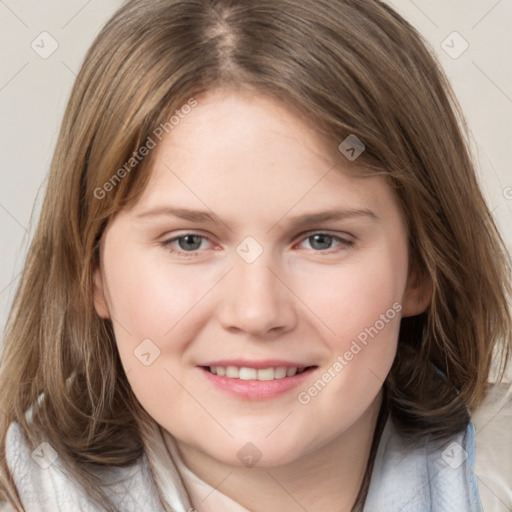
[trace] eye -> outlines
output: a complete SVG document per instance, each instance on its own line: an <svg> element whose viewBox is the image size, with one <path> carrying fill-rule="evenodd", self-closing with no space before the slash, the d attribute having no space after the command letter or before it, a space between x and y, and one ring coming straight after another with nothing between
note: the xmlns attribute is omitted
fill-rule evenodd
<svg viewBox="0 0 512 512"><path fill-rule="evenodd" d="M211 244L207 237L196 233L187 233L162 242L162 245L171 252L181 257L195 257L200 255L202 250L206 250L205 244ZM340 250L348 248L354 245L354 241L333 234L322 232L317 232L309 235L300 242L298 246L302 246L307 242L314 252L324 252L329 255L336 251L336 248ZM334 250L328 251L334 248Z"/></svg>
<svg viewBox="0 0 512 512"><path fill-rule="evenodd" d="M209 240L205 237L195 233L187 233L163 242L164 246L169 249L171 253L176 253L185 257L196 256L198 255L198 250L202 248L202 243Z"/></svg>
<svg viewBox="0 0 512 512"><path fill-rule="evenodd" d="M332 234L326 233L314 233L306 237L299 245L303 245L306 241L309 243L311 248L316 252L326 251L334 247L344 248L348 248L354 245L354 240L349 240Z"/></svg>

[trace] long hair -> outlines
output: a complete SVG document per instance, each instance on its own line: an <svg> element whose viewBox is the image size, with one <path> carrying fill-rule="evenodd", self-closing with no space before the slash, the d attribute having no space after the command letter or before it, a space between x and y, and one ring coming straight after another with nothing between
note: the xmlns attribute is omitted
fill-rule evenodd
<svg viewBox="0 0 512 512"><path fill-rule="evenodd" d="M335 147L351 133L363 141L367 149L357 160L357 172L383 174L394 189L408 223L410 271L431 284L432 296L425 313L402 320L396 358L385 384L385 405L401 434L413 439L427 434L440 439L463 429L469 414L484 398L494 354L502 376L511 348L511 321L508 303L511 294L509 257L477 183L464 121L446 77L418 32L383 2L371 0L129 0L115 13L90 47L72 90L57 142L39 223L27 256L5 332L1 366L0 495L23 511L4 457L7 426L16 421L34 446L42 434L58 453L70 473L105 510L116 510L87 468L87 464L126 466L136 462L144 450L140 424L149 419L131 391L118 356L111 321L99 318L94 309L92 275L99 262L98 249L103 230L113 214L137 201L147 184L154 151L139 159L139 149L154 140L156 128L174 129L170 118L202 93L215 87L250 87L274 97L316 126ZM358 501L363 504L375 448ZM27 410L34 411L29 423Z"/></svg>

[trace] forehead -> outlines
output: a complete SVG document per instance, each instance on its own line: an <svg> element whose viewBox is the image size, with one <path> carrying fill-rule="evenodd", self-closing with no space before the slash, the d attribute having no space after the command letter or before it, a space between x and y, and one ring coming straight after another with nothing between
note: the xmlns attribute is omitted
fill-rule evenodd
<svg viewBox="0 0 512 512"><path fill-rule="evenodd" d="M215 156L215 160L208 162L213 166L221 156L224 161L232 160L243 161L247 165L254 161L275 165L289 161L295 162L302 160L304 164L321 162L332 165L338 154L336 145L328 143L310 122L294 113L278 100L254 90L234 90L222 88L208 91L197 98L198 105L164 139L157 152L157 161L170 157L176 163L182 158L193 164L196 158L200 163L210 156Z"/></svg>
<svg viewBox="0 0 512 512"><path fill-rule="evenodd" d="M244 216L251 219L268 217L268 222L275 222L278 218L316 209L355 209L385 208L396 201L390 189L382 179L377 177L362 177L349 170L349 161L339 153L337 145L329 141L304 119L299 117L273 98L250 92L215 90L198 97L198 104L157 146L148 186L135 207L137 213L157 205L171 205L204 209L235 216L242 220Z"/></svg>

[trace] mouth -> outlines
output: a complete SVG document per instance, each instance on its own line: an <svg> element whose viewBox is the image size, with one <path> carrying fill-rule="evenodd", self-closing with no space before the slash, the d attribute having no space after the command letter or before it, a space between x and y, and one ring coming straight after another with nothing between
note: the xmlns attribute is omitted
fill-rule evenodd
<svg viewBox="0 0 512 512"><path fill-rule="evenodd" d="M301 374L314 366L309 367L283 366L274 367L270 366L266 368L257 368L246 366L210 366L208 367L203 367L204 369L212 374L229 379L235 379L249 381L249 380L268 381L278 380L295 376Z"/></svg>
<svg viewBox="0 0 512 512"><path fill-rule="evenodd" d="M273 398L283 394L304 383L308 376L319 367L315 365L309 366L293 363L285 363L281 361L274 363L269 361L265 362L242 362L236 363L218 362L198 367L205 377L207 382L219 391L241 399L250 400L261 400Z"/></svg>

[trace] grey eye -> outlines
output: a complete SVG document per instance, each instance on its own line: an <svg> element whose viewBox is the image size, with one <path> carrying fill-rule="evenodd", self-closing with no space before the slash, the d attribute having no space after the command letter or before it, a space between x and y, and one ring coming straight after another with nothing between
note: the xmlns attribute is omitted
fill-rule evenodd
<svg viewBox="0 0 512 512"><path fill-rule="evenodd" d="M308 237L310 244L313 249L322 250L329 249L331 246L333 241L333 237L329 235L323 234L316 234Z"/></svg>
<svg viewBox="0 0 512 512"><path fill-rule="evenodd" d="M176 238L178 242L179 248L185 251L192 251L196 250L200 248L203 237L197 235L191 234Z"/></svg>

